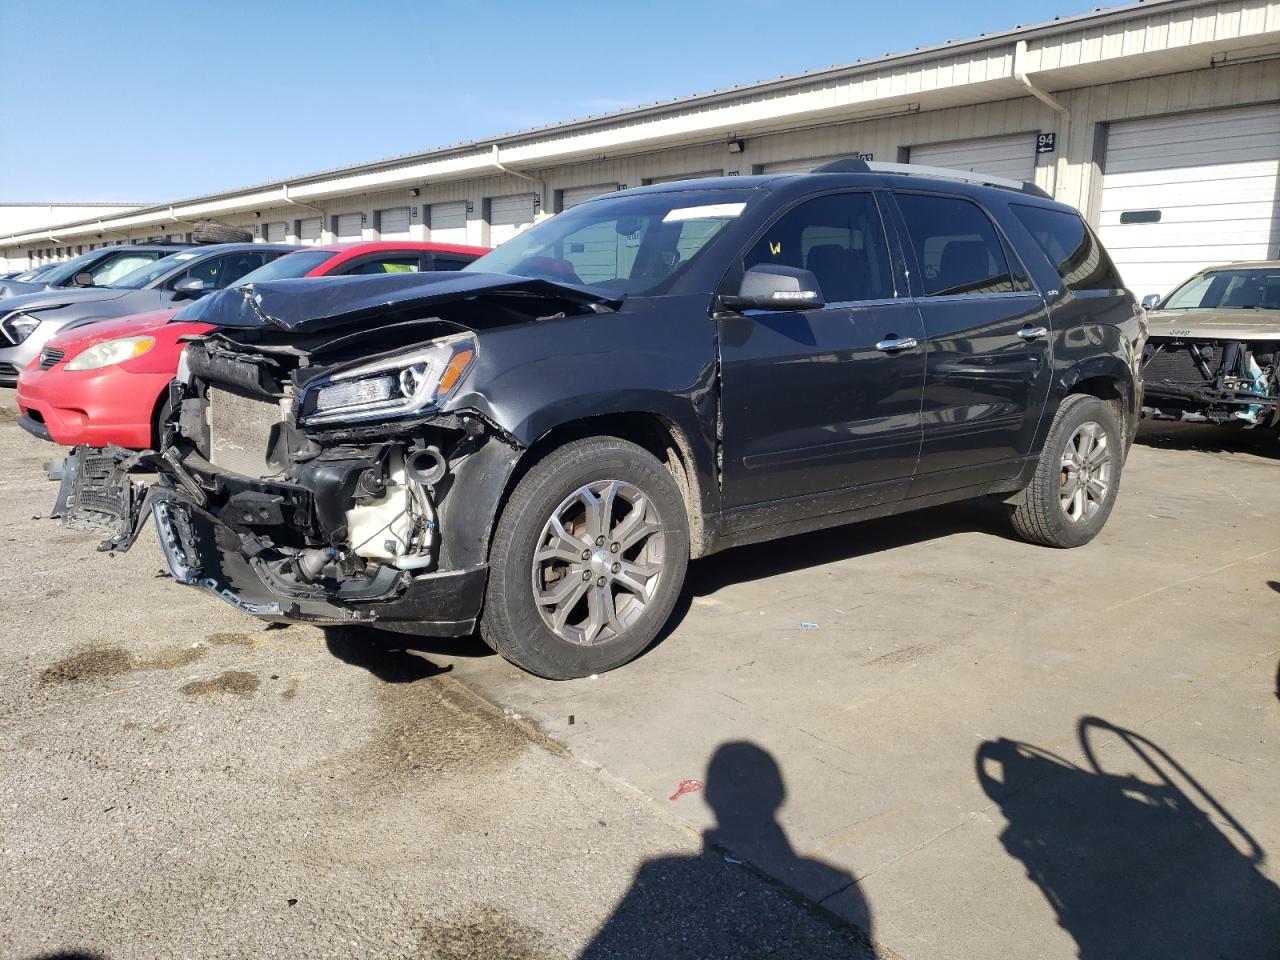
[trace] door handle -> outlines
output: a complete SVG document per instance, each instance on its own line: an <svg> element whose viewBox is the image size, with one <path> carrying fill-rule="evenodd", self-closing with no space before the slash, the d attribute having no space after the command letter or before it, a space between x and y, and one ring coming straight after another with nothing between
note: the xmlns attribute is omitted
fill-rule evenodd
<svg viewBox="0 0 1280 960"><path fill-rule="evenodd" d="M912 337L904 338L890 338L879 341L875 345L876 349L883 352L895 352L905 350L912 349L918 346L918 342L916 338Z"/></svg>
<svg viewBox="0 0 1280 960"><path fill-rule="evenodd" d="M1024 340L1034 340L1046 336L1049 330L1043 326L1034 327L1029 326L1021 328L1016 334Z"/></svg>

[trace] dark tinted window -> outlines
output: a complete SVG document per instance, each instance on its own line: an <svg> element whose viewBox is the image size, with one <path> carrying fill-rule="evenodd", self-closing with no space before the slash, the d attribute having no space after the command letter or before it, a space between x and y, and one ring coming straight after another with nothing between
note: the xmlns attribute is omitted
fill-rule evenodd
<svg viewBox="0 0 1280 960"><path fill-rule="evenodd" d="M778 219L765 233L743 260L745 269L762 263L779 264L809 270L814 274L827 303L888 299L895 295L883 225L875 202L870 194L849 193L825 196L804 202Z"/></svg>
<svg viewBox="0 0 1280 960"><path fill-rule="evenodd" d="M246 252L211 258L194 266L174 282L176 283L186 279L203 279L205 290L223 289L263 264L264 254Z"/></svg>
<svg viewBox="0 0 1280 960"><path fill-rule="evenodd" d="M1121 289L1124 284L1108 254L1077 214L1038 207L1015 204L1010 207L1031 234L1071 291Z"/></svg>
<svg viewBox="0 0 1280 960"><path fill-rule="evenodd" d="M976 204L960 198L898 193L897 198L923 278L922 283L926 296L951 296L1015 292L1015 286L1002 244L988 216Z"/></svg>
<svg viewBox="0 0 1280 960"><path fill-rule="evenodd" d="M449 271L460 270L475 258L466 258L446 256L439 254L433 254L432 259L432 269L438 271Z"/></svg>

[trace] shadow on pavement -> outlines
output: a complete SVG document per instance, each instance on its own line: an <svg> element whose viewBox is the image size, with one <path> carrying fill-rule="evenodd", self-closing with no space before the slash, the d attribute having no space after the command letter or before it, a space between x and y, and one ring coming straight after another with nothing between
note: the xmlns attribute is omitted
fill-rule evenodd
<svg viewBox="0 0 1280 960"><path fill-rule="evenodd" d="M1003 504L993 499L975 499L790 537L782 540L734 548L697 561L690 565L685 592L698 596L710 594L730 584L754 581L824 564L859 557L960 533L976 532L1021 542L1013 533Z"/></svg>
<svg viewBox="0 0 1280 960"><path fill-rule="evenodd" d="M740 960L768 957L870 957L871 916L852 876L822 861L798 857L774 815L787 796L783 779L774 757L749 741L722 744L709 763L703 794L716 815L716 827L704 833L703 851L695 856L657 858L641 865L630 888L578 960L648 960L655 957L733 958ZM824 899L839 891L857 926L851 928L792 891L802 888Z"/></svg>
<svg viewBox="0 0 1280 960"><path fill-rule="evenodd" d="M347 663L367 670L379 679L388 683L409 683L452 671L452 665L440 666L421 654L456 657L490 656L493 652L477 637L449 638L420 637L366 627L328 627L324 629L327 648L332 654Z"/></svg>
<svg viewBox="0 0 1280 960"><path fill-rule="evenodd" d="M1141 735L1088 716L1077 727L1084 760L1080 767L1036 746L1003 739L983 743L976 755L977 774L986 794L998 804L1008 823L1000 836L1005 849L1022 864L1056 912L1060 926L1074 937L1081 960L1191 957L1273 960L1280 955L1280 889L1259 870L1265 853L1244 827L1166 752ZM1108 767L1138 772L1112 773L1103 767L1103 747Z"/></svg>
<svg viewBox="0 0 1280 960"><path fill-rule="evenodd" d="M1222 425L1143 420L1134 441L1145 446L1163 449L1190 450L1214 453L1243 453L1280 459L1280 433L1266 428L1248 428L1243 425Z"/></svg>

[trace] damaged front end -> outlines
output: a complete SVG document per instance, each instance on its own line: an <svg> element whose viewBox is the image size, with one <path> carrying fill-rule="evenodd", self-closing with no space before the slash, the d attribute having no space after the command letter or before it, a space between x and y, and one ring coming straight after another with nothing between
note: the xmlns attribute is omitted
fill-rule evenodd
<svg viewBox="0 0 1280 960"><path fill-rule="evenodd" d="M174 410L161 451L127 459L120 451L97 505L117 523L101 550L128 550L150 516L173 578L210 591L244 612L269 620L397 625L422 634L459 635L475 629L486 586L488 538L501 494L523 447L489 417L473 409L448 405L480 357L479 337L439 305L424 319L421 297L362 310L356 324L343 317L285 325L263 310L263 297L249 288L243 298L265 322L242 324L189 342L170 399ZM152 467L160 478L149 487L121 478L126 467ZM103 473L97 461L79 464L80 484ZM483 296L464 299L465 310L482 309ZM525 305L535 312L545 308L536 295ZM72 497L75 511L86 508L82 493Z"/></svg>
<svg viewBox="0 0 1280 960"><path fill-rule="evenodd" d="M1277 372L1277 361L1280 357L1280 342L1198 336L1189 330L1174 336L1154 336L1148 341L1143 358L1144 401L1143 416L1157 419L1215 423L1242 423L1249 427L1280 425L1280 376Z"/></svg>

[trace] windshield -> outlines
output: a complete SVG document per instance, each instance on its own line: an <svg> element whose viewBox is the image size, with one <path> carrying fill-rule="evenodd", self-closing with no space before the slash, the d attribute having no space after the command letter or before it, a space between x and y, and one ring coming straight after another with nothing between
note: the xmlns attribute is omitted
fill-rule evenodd
<svg viewBox="0 0 1280 960"><path fill-rule="evenodd" d="M53 264L44 264L16 275L13 279L21 281L30 281L38 278L50 272L54 266Z"/></svg>
<svg viewBox="0 0 1280 960"><path fill-rule="evenodd" d="M620 294L651 295L666 289L735 218L739 217L754 196L753 191L740 189L697 189L606 198L582 203L525 231L467 266L464 271L495 272L600 288Z"/></svg>
<svg viewBox="0 0 1280 960"><path fill-rule="evenodd" d="M303 277L311 270L335 256L332 251L305 251L284 255L246 274L234 282L233 286L239 287L251 283L263 281Z"/></svg>
<svg viewBox="0 0 1280 960"><path fill-rule="evenodd" d="M54 286L60 285L70 280L88 263L101 255L97 250L77 256L72 259L58 264L41 275L41 281Z"/></svg>
<svg viewBox="0 0 1280 960"><path fill-rule="evenodd" d="M194 252L181 252L164 257L148 265L127 274L109 285L113 288L122 289L140 289L157 280L181 265L195 258L198 254Z"/></svg>
<svg viewBox="0 0 1280 960"><path fill-rule="evenodd" d="M1172 293L1159 309L1233 308L1244 309L1256 308L1280 310L1280 267L1212 271L1192 278Z"/></svg>

